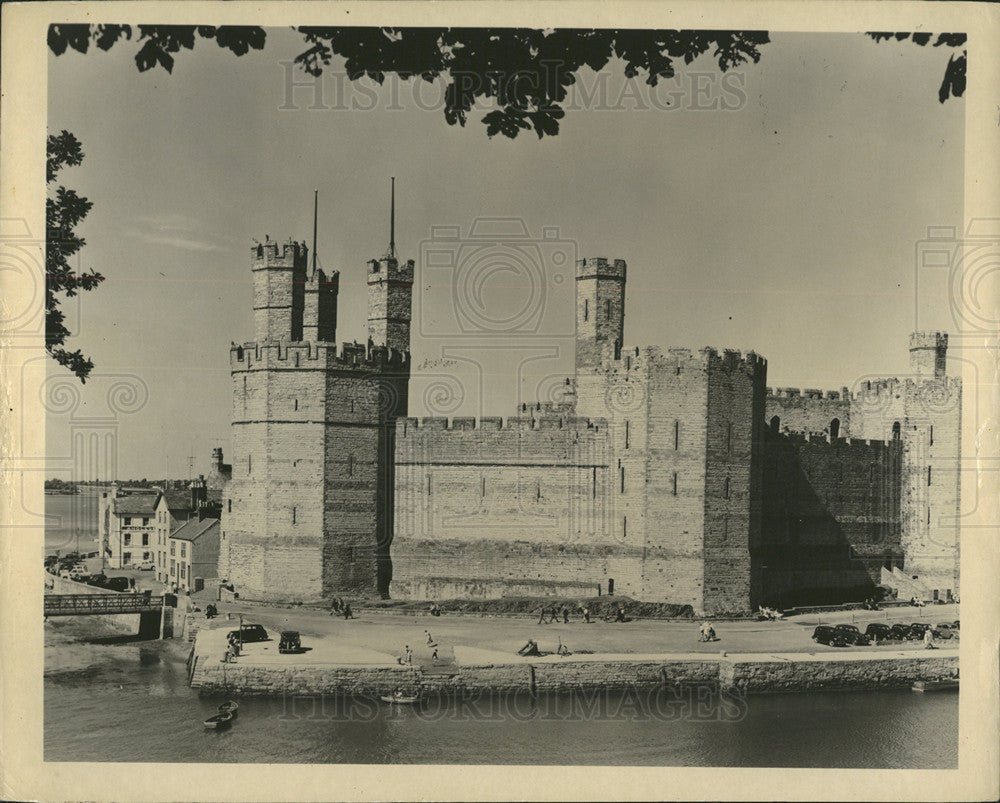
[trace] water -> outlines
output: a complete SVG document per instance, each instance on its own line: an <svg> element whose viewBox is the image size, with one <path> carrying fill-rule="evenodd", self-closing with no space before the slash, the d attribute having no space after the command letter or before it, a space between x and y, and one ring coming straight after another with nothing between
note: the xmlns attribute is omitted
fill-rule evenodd
<svg viewBox="0 0 1000 803"><path fill-rule="evenodd" d="M527 695L483 697L463 702L432 700L417 710L358 698L242 698L238 719L227 732L204 730L202 720L214 713L220 698L202 698L187 685L185 661L188 645L175 642L136 642L89 619L60 619L45 623L45 761L341 763L454 763L877 768L957 768L958 694L917 694L907 691L814 693L752 696L746 699L689 697L649 706L649 695L543 695L534 701Z"/></svg>
<svg viewBox="0 0 1000 803"><path fill-rule="evenodd" d="M63 494L45 494L45 527L44 546L45 554L53 554L58 550L63 554L77 549L77 538L79 534L79 551L86 553L98 550L100 495L101 489L89 486L81 486L81 493L73 495Z"/></svg>

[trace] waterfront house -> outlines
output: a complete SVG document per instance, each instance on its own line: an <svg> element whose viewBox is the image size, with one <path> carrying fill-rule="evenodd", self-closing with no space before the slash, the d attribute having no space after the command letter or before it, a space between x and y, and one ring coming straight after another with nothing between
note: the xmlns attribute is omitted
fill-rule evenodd
<svg viewBox="0 0 1000 803"><path fill-rule="evenodd" d="M216 578L219 552L220 530L218 514L213 517L209 514L210 508L202 506L196 515L169 536L168 583L182 591L188 590L197 591L203 587L202 581L208 578Z"/></svg>

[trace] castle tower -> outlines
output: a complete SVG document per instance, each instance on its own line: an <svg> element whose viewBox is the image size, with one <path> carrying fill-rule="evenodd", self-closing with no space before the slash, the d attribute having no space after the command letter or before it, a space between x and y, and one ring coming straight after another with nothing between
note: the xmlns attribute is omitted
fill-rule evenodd
<svg viewBox="0 0 1000 803"><path fill-rule="evenodd" d="M268 238L253 249L255 341L231 346L233 452L231 480L225 484L218 570L246 600L318 601L341 595L387 596L391 574L389 546L392 541L395 417L406 415L409 372L410 300L414 262L400 267L392 251L372 264L369 274L369 342L335 344L339 273L325 274L315 263L307 276L307 248L291 241L282 247Z"/></svg>
<svg viewBox="0 0 1000 803"><path fill-rule="evenodd" d="M369 261L367 275L368 297L368 337L373 345L387 347L400 353L410 351L411 303L414 274L414 260L409 260L401 267L394 255L388 255L376 260Z"/></svg>
<svg viewBox="0 0 1000 803"><path fill-rule="evenodd" d="M336 342L337 306L340 271L333 271L328 278L323 270L316 268L306 283L304 289L303 340L310 342L331 342Z"/></svg>
<svg viewBox="0 0 1000 803"><path fill-rule="evenodd" d="M599 366L604 356L615 359L623 341L626 264L624 260L617 259L610 261L605 258L585 258L576 263L576 368Z"/></svg>
<svg viewBox="0 0 1000 803"><path fill-rule="evenodd" d="M936 332L915 332L910 335L909 346L911 371L923 379L942 379L946 374L946 357L948 341L948 333Z"/></svg>
<svg viewBox="0 0 1000 803"><path fill-rule="evenodd" d="M303 306L306 280L307 250L305 246L291 240L281 246L267 236L265 242L252 248L253 300L255 337L258 342L273 341L301 341L303 337Z"/></svg>

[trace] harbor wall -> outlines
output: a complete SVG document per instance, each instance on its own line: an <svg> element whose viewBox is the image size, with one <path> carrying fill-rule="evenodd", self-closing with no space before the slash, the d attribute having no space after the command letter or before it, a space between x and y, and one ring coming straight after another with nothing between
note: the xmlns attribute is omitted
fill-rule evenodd
<svg viewBox="0 0 1000 803"><path fill-rule="evenodd" d="M457 666L446 674L422 675L419 670L400 666L269 666L223 662L198 653L189 681L204 694L259 695L384 694L402 686L419 686L423 692L553 692L703 684L754 692L908 687L915 681L958 677L958 654L928 656L923 654L904 657L837 656L833 658L809 656L782 659L775 655L661 659L571 660Z"/></svg>

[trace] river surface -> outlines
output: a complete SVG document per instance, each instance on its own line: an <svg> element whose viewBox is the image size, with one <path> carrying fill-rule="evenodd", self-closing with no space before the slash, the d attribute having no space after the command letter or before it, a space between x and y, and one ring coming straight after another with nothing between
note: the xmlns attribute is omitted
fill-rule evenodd
<svg viewBox="0 0 1000 803"><path fill-rule="evenodd" d="M53 619L45 624L45 760L56 761L328 763L583 764L607 765L877 768L957 768L958 695L954 693L916 694L909 691L807 693L740 696L698 693L628 693L483 696L467 699L430 699L417 708L386 705L367 698L243 698L233 727L221 733L204 729L201 722L216 711L220 698L201 697L187 685L185 661L189 645L182 642L137 641L88 618Z"/></svg>

